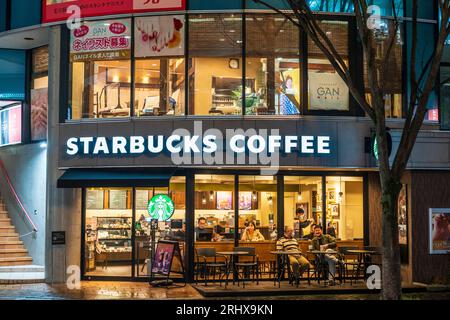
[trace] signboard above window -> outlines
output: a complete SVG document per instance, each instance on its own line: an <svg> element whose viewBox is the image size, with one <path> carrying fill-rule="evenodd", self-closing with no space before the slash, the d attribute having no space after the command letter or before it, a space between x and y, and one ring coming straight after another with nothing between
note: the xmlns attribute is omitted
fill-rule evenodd
<svg viewBox="0 0 450 320"><path fill-rule="evenodd" d="M171 11L185 10L185 0L124 0L120 1L102 0L47 0L43 2L43 23L58 22L64 22L74 14L73 8L70 6L78 6L81 11L81 18L88 17L135 13L146 12Z"/></svg>
<svg viewBox="0 0 450 320"><path fill-rule="evenodd" d="M71 31L70 46L70 57L72 62L88 61L95 60L106 60L129 59L131 52L131 34L130 29L131 19L123 20L109 20L89 22L84 23L80 28Z"/></svg>

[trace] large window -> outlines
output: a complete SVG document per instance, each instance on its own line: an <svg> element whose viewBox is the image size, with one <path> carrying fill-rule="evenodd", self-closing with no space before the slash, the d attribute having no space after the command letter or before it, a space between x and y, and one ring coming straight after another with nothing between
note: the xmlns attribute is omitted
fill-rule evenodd
<svg viewBox="0 0 450 320"><path fill-rule="evenodd" d="M391 52L389 59L387 60L388 68L386 68L386 73L383 77L385 92L385 114L387 118L403 118L403 62L403 42L402 25L398 29ZM379 31L374 34L373 44L376 49L375 63L380 64L386 55L390 32L395 32L393 21L383 20L381 24L382 26ZM367 60L365 57L364 62L364 79L366 96L369 102L371 101L370 88L368 77L368 71Z"/></svg>
<svg viewBox="0 0 450 320"><path fill-rule="evenodd" d="M246 80L245 111L246 115L267 114L295 115L300 113L301 68L300 67L300 41L299 28L282 15L257 14L249 14L246 18Z"/></svg>
<svg viewBox="0 0 450 320"><path fill-rule="evenodd" d="M71 67L71 93L69 119L94 118L129 117L130 113L131 75L131 19L124 20L114 20L87 22L78 29L71 31L70 51Z"/></svg>
<svg viewBox="0 0 450 320"><path fill-rule="evenodd" d="M328 176L326 179L326 207L322 208L321 217L326 214L326 225L327 233L332 235L341 240L348 240L363 239L364 235L363 202L363 179L360 177L332 177Z"/></svg>
<svg viewBox="0 0 450 320"><path fill-rule="evenodd" d="M85 275L90 276L116 276L131 277L132 255L132 189L86 189L86 196L85 237L85 255L84 259L85 265Z"/></svg>
<svg viewBox="0 0 450 320"><path fill-rule="evenodd" d="M242 99L243 95L242 76L242 16L237 14L210 14L208 15L191 15L189 19L189 97L190 113L197 115L242 115Z"/></svg>
<svg viewBox="0 0 450 320"><path fill-rule="evenodd" d="M239 239L243 242L257 242L272 241L277 239L276 225L277 221L277 180L276 176L239 176Z"/></svg>
<svg viewBox="0 0 450 320"><path fill-rule="evenodd" d="M284 200L284 216L285 226L293 227L294 231L294 236L299 239L301 238L312 240L313 231L312 227L316 224L322 224L321 216L322 208L321 196L322 184L322 177L318 176L286 176L284 181L285 185Z"/></svg>
<svg viewBox="0 0 450 320"><path fill-rule="evenodd" d="M195 178L195 241L204 243L219 242L234 242L235 224L234 201L235 197L234 188L234 182L235 176L231 175L196 175Z"/></svg>
<svg viewBox="0 0 450 320"><path fill-rule="evenodd" d="M349 111L349 91L347 86L326 57L319 48L314 43L310 38L308 44L308 82L309 90L308 92L309 110L318 111ZM319 25L336 48L338 53L343 57L345 63L349 65L349 48L348 43L349 35L349 24L345 21L321 21Z"/></svg>

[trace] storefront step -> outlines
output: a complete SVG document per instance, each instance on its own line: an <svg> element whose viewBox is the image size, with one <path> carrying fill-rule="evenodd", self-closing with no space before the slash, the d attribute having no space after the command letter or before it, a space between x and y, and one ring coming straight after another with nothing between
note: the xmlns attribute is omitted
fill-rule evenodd
<svg viewBox="0 0 450 320"><path fill-rule="evenodd" d="M10 226L11 224L11 220L8 218L0 218L0 227L5 226Z"/></svg>
<svg viewBox="0 0 450 320"><path fill-rule="evenodd" d="M28 255L28 250L22 248L18 248L16 249L0 249L0 258L23 257L27 257Z"/></svg>
<svg viewBox="0 0 450 320"><path fill-rule="evenodd" d="M9 234L0 234L0 241L18 241L19 239L19 235L16 233L11 233Z"/></svg>
<svg viewBox="0 0 450 320"><path fill-rule="evenodd" d="M0 249L18 249L23 248L23 242L21 241L4 241L0 239Z"/></svg>
<svg viewBox="0 0 450 320"><path fill-rule="evenodd" d="M0 258L0 266L13 266L28 265L32 263L32 258L28 257L15 257L11 258Z"/></svg>

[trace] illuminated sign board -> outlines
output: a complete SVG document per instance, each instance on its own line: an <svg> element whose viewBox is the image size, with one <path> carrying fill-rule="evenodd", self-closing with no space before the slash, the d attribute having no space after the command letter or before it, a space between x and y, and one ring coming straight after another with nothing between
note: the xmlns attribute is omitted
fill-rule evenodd
<svg viewBox="0 0 450 320"><path fill-rule="evenodd" d="M175 211L175 206L173 200L169 196L162 194L158 194L153 197L149 202L148 207L148 212L151 218L156 220L163 221L168 221L173 215Z"/></svg>
<svg viewBox="0 0 450 320"><path fill-rule="evenodd" d="M18 144L22 142L22 105L17 105L15 106L0 110L0 147L9 145Z"/></svg>
<svg viewBox="0 0 450 320"><path fill-rule="evenodd" d="M278 152L285 154L296 153L300 155L330 155L331 151L331 140L330 136L292 136L270 135L266 136L258 135L246 136L242 134L235 134L225 139L219 138L215 135L195 135L183 136L174 134L169 136L158 135L156 136L134 136L94 137L90 136L82 137L71 137L66 140L66 154L70 156L109 155L125 155L160 154L167 151L173 154L187 153L190 154L210 154L218 152L222 150L236 154L258 154L266 152L271 154Z"/></svg>
<svg viewBox="0 0 450 320"><path fill-rule="evenodd" d="M147 12L170 11L185 10L185 0L118 0L114 1L108 0L68 0L58 1L61 3L53 3L56 1L50 0L45 0L43 3L43 23L48 23L53 22L64 21L72 17L74 13L74 10L72 6L78 6L82 18L87 17L104 16L111 15Z"/></svg>

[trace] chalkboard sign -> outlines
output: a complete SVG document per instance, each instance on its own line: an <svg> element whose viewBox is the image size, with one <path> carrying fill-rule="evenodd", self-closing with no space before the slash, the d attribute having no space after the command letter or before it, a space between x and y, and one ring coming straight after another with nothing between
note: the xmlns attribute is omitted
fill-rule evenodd
<svg viewBox="0 0 450 320"><path fill-rule="evenodd" d="M65 231L58 231L56 232L52 232L52 245L65 245L66 243L66 235Z"/></svg>

